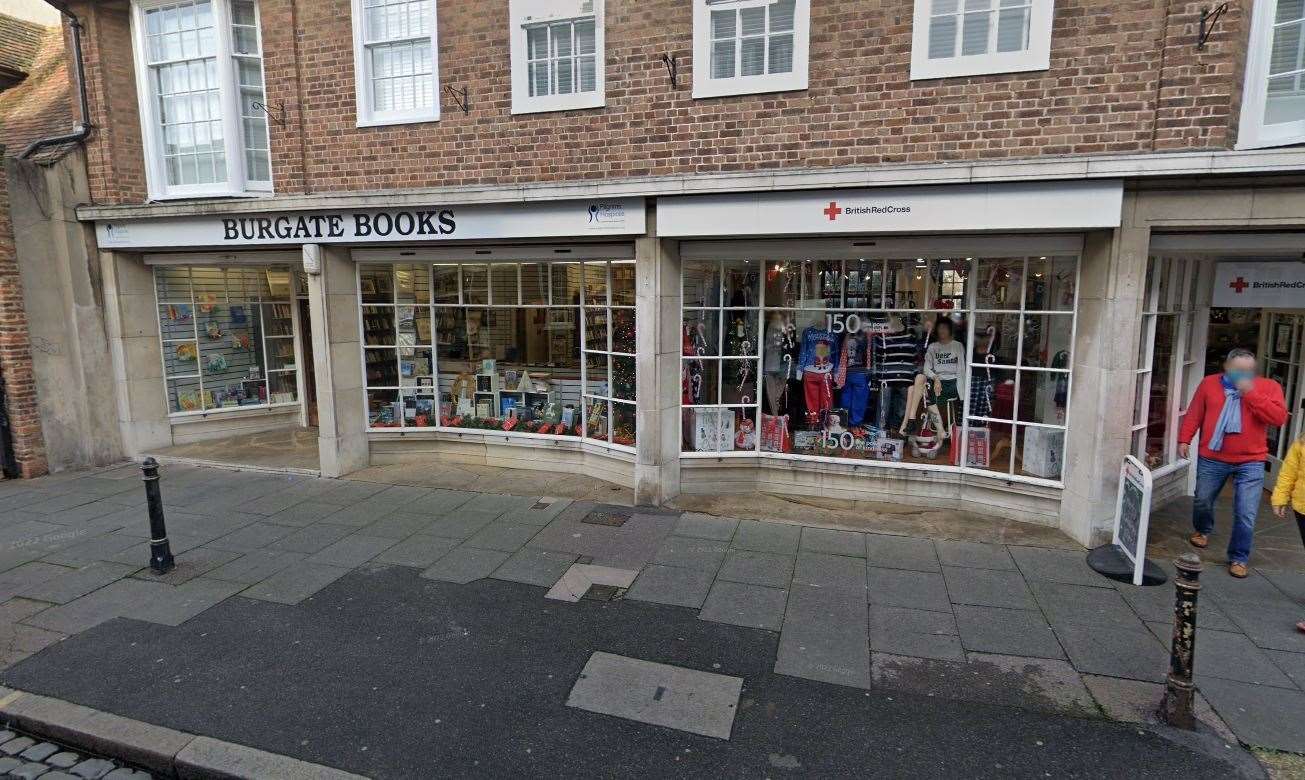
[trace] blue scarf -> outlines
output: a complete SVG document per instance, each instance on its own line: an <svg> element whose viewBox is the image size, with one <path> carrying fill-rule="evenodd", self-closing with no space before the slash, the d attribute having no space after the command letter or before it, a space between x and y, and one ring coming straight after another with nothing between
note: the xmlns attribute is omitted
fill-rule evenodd
<svg viewBox="0 0 1305 780"><path fill-rule="evenodd" d="M1209 451L1217 452L1221 451L1225 435L1230 433L1237 434L1242 431L1241 395L1226 375L1221 378L1221 383L1225 396L1224 404L1208 444Z"/></svg>

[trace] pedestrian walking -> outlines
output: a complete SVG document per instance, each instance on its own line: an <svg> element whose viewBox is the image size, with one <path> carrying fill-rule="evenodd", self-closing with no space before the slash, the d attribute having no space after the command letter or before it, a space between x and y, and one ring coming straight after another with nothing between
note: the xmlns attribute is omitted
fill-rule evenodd
<svg viewBox="0 0 1305 780"><path fill-rule="evenodd" d="M1283 388L1276 382L1258 375L1258 362L1254 354L1238 347L1227 354L1222 373L1205 377L1196 389L1179 431L1179 453L1187 458L1191 443L1199 432L1196 486L1193 507L1193 532L1188 540L1194 547L1205 549L1215 526L1214 502L1230 477L1233 482L1233 525L1227 550L1229 575L1242 579L1248 575L1255 523L1262 497L1268 453L1267 427L1284 425L1288 417Z"/></svg>
<svg viewBox="0 0 1305 780"><path fill-rule="evenodd" d="M1305 428L1301 435L1291 446L1281 467L1271 498L1271 503L1275 515L1281 519L1285 519L1289 510L1294 513L1303 544L1305 546ZM1305 632L1305 619L1296 624L1300 631Z"/></svg>

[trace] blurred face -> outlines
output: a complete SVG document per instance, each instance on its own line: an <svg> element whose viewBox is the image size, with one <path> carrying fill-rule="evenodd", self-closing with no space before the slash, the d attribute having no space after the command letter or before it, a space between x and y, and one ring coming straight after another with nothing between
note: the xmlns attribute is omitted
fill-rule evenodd
<svg viewBox="0 0 1305 780"><path fill-rule="evenodd" d="M950 343L953 337L952 326L949 321L944 320L938 323L936 327L936 332L938 341L944 344Z"/></svg>
<svg viewBox="0 0 1305 780"><path fill-rule="evenodd" d="M1258 370L1258 365L1255 358L1248 356L1241 356L1225 361L1224 368L1225 374L1233 382L1254 378Z"/></svg>

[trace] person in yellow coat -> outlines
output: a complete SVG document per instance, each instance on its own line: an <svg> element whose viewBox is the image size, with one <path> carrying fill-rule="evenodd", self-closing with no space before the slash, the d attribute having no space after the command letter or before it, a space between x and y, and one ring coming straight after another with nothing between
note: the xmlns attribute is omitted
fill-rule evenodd
<svg viewBox="0 0 1305 780"><path fill-rule="evenodd" d="M1285 519L1289 508L1294 513L1302 539L1305 545L1305 432L1301 437L1293 443L1281 467L1271 499L1274 513L1279 519ZM1305 632L1305 620L1296 625L1300 631Z"/></svg>

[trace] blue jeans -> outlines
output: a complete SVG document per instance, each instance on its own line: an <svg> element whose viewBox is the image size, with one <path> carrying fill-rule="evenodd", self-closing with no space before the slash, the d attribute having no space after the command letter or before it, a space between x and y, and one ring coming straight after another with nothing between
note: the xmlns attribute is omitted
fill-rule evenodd
<svg viewBox="0 0 1305 780"><path fill-rule="evenodd" d="M1247 563L1251 553L1255 523L1262 496L1265 473L1264 463L1259 461L1240 464L1231 464L1205 458L1198 458L1193 514L1193 526L1197 532L1208 535L1215 529L1214 502L1228 480L1232 476L1234 489L1233 504L1234 521L1227 551L1229 563Z"/></svg>
<svg viewBox="0 0 1305 780"><path fill-rule="evenodd" d="M865 419L870 392L869 377L865 372L853 371L847 371L845 385L840 394L840 404L848 410L848 425L854 427L862 425Z"/></svg>

